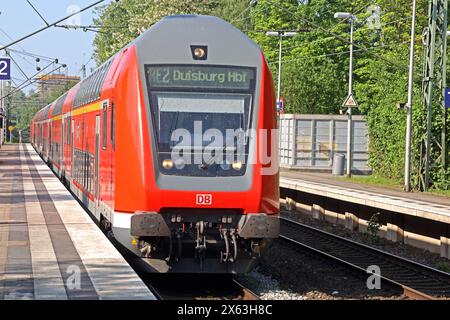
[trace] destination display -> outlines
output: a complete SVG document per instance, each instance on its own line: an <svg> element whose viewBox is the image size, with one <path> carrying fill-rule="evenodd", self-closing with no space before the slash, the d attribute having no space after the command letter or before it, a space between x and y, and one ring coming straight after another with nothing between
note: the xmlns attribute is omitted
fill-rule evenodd
<svg viewBox="0 0 450 320"><path fill-rule="evenodd" d="M231 89L250 90L255 77L255 73L254 69L248 68L225 67L203 66L154 66L148 65L146 68L147 78L149 82L149 86L153 88L202 88L225 89Z"/></svg>

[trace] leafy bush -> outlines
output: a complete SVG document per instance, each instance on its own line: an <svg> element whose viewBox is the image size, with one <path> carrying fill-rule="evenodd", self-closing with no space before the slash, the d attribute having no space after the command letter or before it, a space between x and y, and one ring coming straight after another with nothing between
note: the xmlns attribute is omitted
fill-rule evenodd
<svg viewBox="0 0 450 320"><path fill-rule="evenodd" d="M373 214L368 222L367 232L369 236L369 239L373 242L378 242L379 240L379 238L378 233L382 225L379 221L380 213L377 213Z"/></svg>

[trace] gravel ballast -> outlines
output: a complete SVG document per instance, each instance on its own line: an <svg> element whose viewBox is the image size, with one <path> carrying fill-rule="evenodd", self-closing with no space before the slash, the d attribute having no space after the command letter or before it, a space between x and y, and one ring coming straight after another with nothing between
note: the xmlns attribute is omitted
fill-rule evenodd
<svg viewBox="0 0 450 320"><path fill-rule="evenodd" d="M238 277L240 281L263 299L284 300L328 300L361 299L379 300L406 299L397 289L383 287L379 290L371 290L367 288L365 275L357 274L352 270L314 255L308 254L286 245L279 240L276 240L262 259L257 269L248 275Z"/></svg>
<svg viewBox="0 0 450 320"><path fill-rule="evenodd" d="M349 239L398 256L438 269L442 271L449 272L450 268L450 262L447 258L442 258L437 254L425 250L400 243L395 243L383 238L379 238L375 241L372 240L367 233L353 232L340 225L329 223L331 222L317 220L313 219L310 214L304 213L300 211L288 211L284 209L281 214L285 217L333 234Z"/></svg>

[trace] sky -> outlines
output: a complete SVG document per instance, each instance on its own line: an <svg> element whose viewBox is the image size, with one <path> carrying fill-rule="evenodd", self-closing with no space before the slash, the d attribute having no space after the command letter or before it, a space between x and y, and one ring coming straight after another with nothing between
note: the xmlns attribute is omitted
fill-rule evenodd
<svg viewBox="0 0 450 320"><path fill-rule="evenodd" d="M93 41L95 36L95 32L85 32L81 30L69 30L52 27L11 47L11 49L28 52L48 57L59 59L60 63L68 64L68 75L81 75L81 66L87 63L87 72L90 73L91 68L95 68L95 61L91 59L93 52ZM45 26L45 23L27 2L27 0L0 0L0 42L2 46L11 43L11 39L15 40L33 32ZM52 23L63 18L73 12L96 2L98 0L29 0L36 8L48 23ZM28 77L35 75L38 64L42 69L49 64L43 60L37 64L34 57L28 57L11 51L11 55ZM73 24L91 25L95 16L94 7L83 12L70 21L66 20L60 24ZM16 84L22 83L25 77L16 66L12 65L11 71L13 79ZM23 91L27 92L34 87L30 86ZM105 0L104 4L108 4L112 0Z"/></svg>

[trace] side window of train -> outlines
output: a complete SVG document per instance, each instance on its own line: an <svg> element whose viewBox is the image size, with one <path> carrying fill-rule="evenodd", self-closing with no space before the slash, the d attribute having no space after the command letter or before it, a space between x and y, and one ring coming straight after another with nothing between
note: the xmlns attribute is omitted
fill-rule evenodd
<svg viewBox="0 0 450 320"><path fill-rule="evenodd" d="M77 92L74 99L73 107L76 108L90 103L97 100L101 98L101 90L107 74L112 63L112 59L111 59L81 82Z"/></svg>
<svg viewBox="0 0 450 320"><path fill-rule="evenodd" d="M67 119L67 127L66 125L67 131L66 129L67 137L67 144L70 145L71 143L71 134L72 128L71 119L69 116Z"/></svg>
<svg viewBox="0 0 450 320"><path fill-rule="evenodd" d="M107 112L108 102L106 101L107 102L103 102L102 110L103 114L102 135L102 147L105 151L106 150L107 140Z"/></svg>
<svg viewBox="0 0 450 320"><path fill-rule="evenodd" d="M115 147L115 106L113 101L111 104L111 130L110 135L111 143L113 150Z"/></svg>

